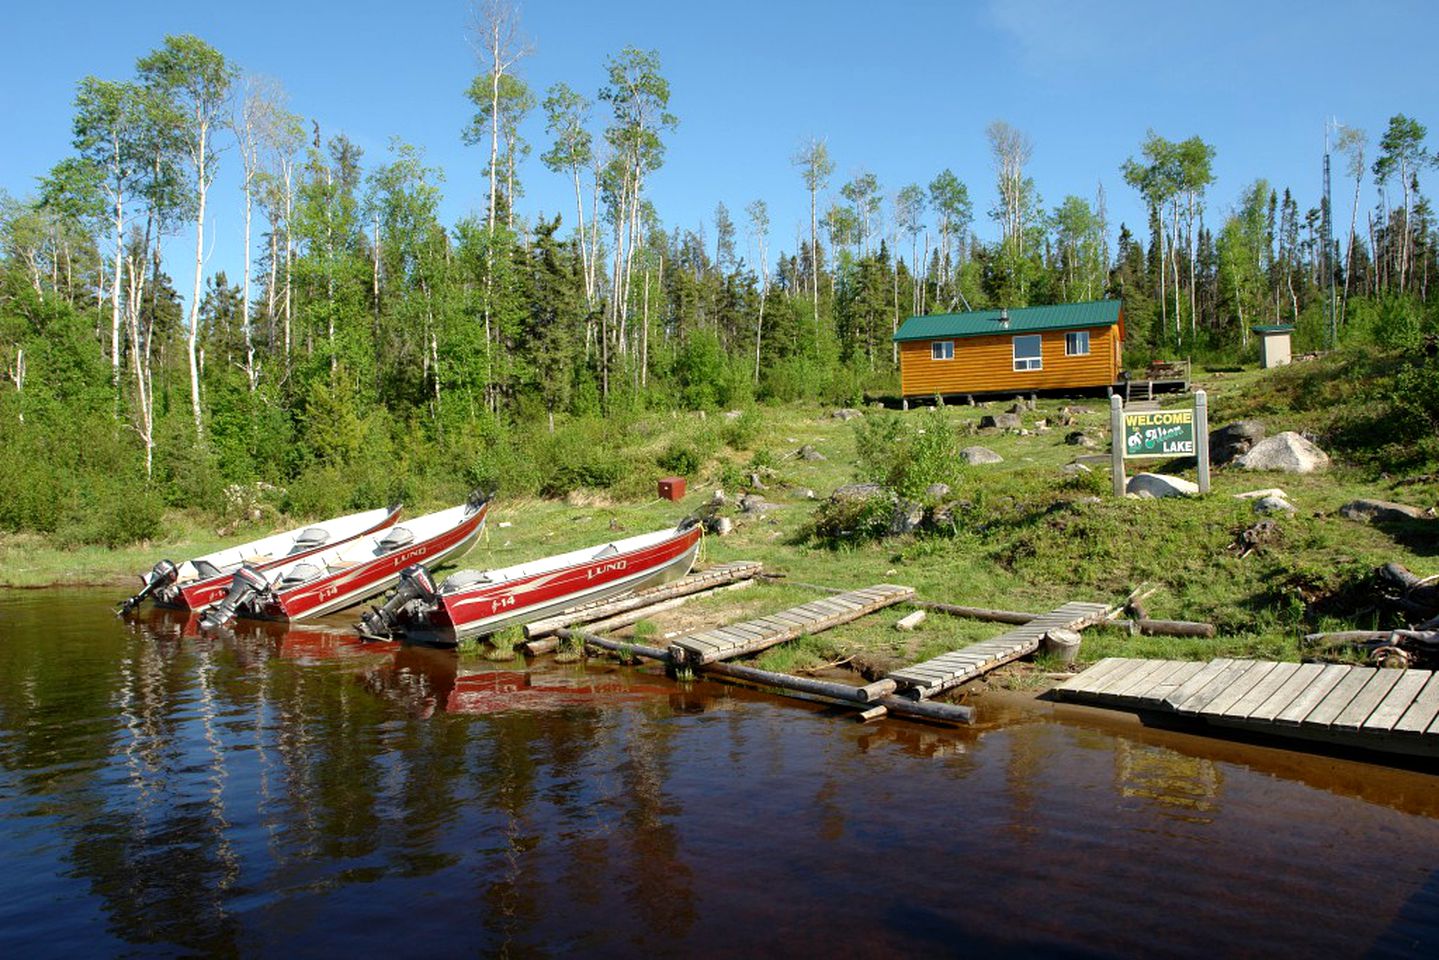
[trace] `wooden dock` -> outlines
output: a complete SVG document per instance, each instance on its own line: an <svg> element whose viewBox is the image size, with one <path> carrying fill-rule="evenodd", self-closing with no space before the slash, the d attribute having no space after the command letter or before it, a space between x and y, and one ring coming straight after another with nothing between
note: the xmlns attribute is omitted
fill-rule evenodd
<svg viewBox="0 0 1439 960"><path fill-rule="evenodd" d="M912 587L882 584L863 589L849 591L756 619L690 634L673 641L668 651L670 662L675 665L702 665L758 652L781 643L835 627L912 598L915 592Z"/></svg>
<svg viewBox="0 0 1439 960"><path fill-rule="evenodd" d="M1107 658L1057 687L1056 694L1066 700L1177 715L1216 725L1283 737L1298 738L1366 749L1439 757L1439 672L1424 670L1381 669L1372 667L1226 659L1203 662Z"/></svg>
<svg viewBox="0 0 1439 960"><path fill-rule="evenodd" d="M1103 604L1070 602L1053 611L1042 615L994 639L965 647L926 661L888 673L887 678L906 688L909 693L924 699L976 678L1014 660L1035 652L1048 631L1058 629L1075 630L1104 619L1108 609Z"/></svg>
<svg viewBox="0 0 1439 960"><path fill-rule="evenodd" d="M675 581L639 591L617 599L612 598L593 602L568 609L557 615L532 622L524 626L526 639L534 639L550 635L565 627L596 622L616 615L651 607L667 600L688 597L723 586L757 578L763 571L762 563L754 561L732 561L711 566L701 571L695 571Z"/></svg>

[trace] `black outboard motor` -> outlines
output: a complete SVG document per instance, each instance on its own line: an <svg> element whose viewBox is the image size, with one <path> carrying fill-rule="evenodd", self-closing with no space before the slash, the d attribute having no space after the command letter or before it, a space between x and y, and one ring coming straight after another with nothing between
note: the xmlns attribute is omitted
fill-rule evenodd
<svg viewBox="0 0 1439 960"><path fill-rule="evenodd" d="M423 564L414 564L401 571L398 587L382 607L373 609L362 615L360 629L361 635L375 637L390 637L398 625L401 611L410 602L418 599L433 601L438 591L431 574Z"/></svg>
<svg viewBox="0 0 1439 960"><path fill-rule="evenodd" d="M201 628L210 629L221 627L233 619L239 607L247 600L268 590L269 583L262 574L249 565L242 565L233 576L231 585L224 599L205 613L200 622Z"/></svg>
<svg viewBox="0 0 1439 960"><path fill-rule="evenodd" d="M122 616L131 612L149 596L157 590L174 582L178 577L178 566L168 559L163 559L155 564L150 573L144 576L142 589L135 595L124 601L117 612Z"/></svg>

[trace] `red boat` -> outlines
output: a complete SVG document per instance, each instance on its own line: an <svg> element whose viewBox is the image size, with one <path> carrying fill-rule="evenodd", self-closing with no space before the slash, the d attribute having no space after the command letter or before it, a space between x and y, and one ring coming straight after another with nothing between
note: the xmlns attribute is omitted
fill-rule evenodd
<svg viewBox="0 0 1439 960"><path fill-rule="evenodd" d="M330 519L318 524L274 535L176 564L162 559L142 580L142 591L123 602L120 613L128 613L149 597L160 606L197 611L204 610L224 597L237 570L246 564L258 571L270 570L305 558L363 536L387 529L395 524L401 512L401 504Z"/></svg>
<svg viewBox="0 0 1439 960"><path fill-rule="evenodd" d="M209 611L201 621L201 627L213 628L224 625L237 614L268 620L298 620L314 617L358 603L392 587L406 568L419 563L436 564L467 551L477 537L487 515L490 500L475 496L468 503L417 518L384 532L360 538L301 560L263 571L244 565L235 573L225 599Z"/></svg>
<svg viewBox="0 0 1439 960"><path fill-rule="evenodd" d="M419 640L454 643L464 637L489 634L508 626L530 622L587 603L602 600L684 577L692 567L702 533L700 525L688 520L675 529L654 532L506 568L485 571L465 570L453 574L437 588L424 566L413 567L403 572L400 586L383 607L366 613L358 626L363 635L384 638L399 636Z"/></svg>

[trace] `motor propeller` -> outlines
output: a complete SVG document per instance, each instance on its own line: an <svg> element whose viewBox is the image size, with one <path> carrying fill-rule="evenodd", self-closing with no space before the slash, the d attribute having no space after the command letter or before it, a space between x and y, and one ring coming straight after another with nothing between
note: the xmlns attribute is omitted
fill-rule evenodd
<svg viewBox="0 0 1439 960"><path fill-rule="evenodd" d="M398 624L400 612L409 602L418 599L432 601L438 593L433 577L423 564L414 564L401 571L397 588L382 607L372 609L361 616L360 631L362 635L374 637L391 637Z"/></svg>
<svg viewBox="0 0 1439 960"><path fill-rule="evenodd" d="M229 589L225 597L216 605L206 612L200 621L200 627L204 629L214 629L224 625L234 618L239 607L253 596L265 593L269 587L269 583L263 574L247 564L240 567L234 575Z"/></svg>
<svg viewBox="0 0 1439 960"><path fill-rule="evenodd" d="M150 572L142 577L142 588L138 593L122 602L116 613L123 616L130 613L149 596L157 590L174 582L178 577L178 566L167 558L156 563Z"/></svg>

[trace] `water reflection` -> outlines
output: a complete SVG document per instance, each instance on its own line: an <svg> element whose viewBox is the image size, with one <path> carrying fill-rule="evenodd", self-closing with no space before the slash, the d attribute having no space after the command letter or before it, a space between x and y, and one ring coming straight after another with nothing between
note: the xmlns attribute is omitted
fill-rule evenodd
<svg viewBox="0 0 1439 960"><path fill-rule="evenodd" d="M920 949L1086 950L1133 954L1164 943L1166 953L1363 951L1398 929L1409 942L1434 943L1436 923L1415 906L1430 903L1439 854L1432 776L1312 759L1303 770L1264 766L1220 743L1208 754L1139 737L1018 715L973 731L894 722L860 725L822 707L779 702L765 694L610 666L492 664L433 649L363 644L342 628L242 624L227 634L200 636L189 619L162 612L124 623L109 616L105 594L0 594L0 935L6 954L318 952L808 954L822 948L862 954ZM1354 890L1365 890L1365 911L1342 909ZM1114 894L1161 888L1164 898ZM1363 771L1369 796L1349 789Z"/></svg>

